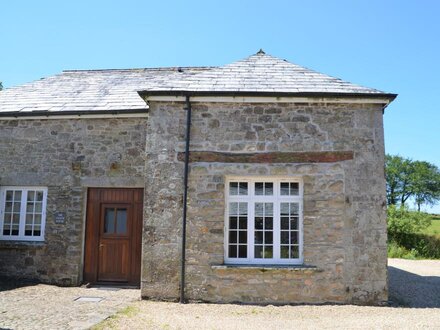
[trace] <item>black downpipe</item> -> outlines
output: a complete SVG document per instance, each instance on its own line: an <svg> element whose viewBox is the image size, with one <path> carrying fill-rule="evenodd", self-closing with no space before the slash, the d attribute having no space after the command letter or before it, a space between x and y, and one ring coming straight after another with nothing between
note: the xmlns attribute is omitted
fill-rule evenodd
<svg viewBox="0 0 440 330"><path fill-rule="evenodd" d="M184 176L184 181L183 204L182 229L182 235L181 258L180 297L180 303L185 303L185 269L186 247L186 233L187 211L188 180L189 160L190 134L191 124L191 109L190 96L186 96L186 108L187 112L186 121L186 138L185 153Z"/></svg>

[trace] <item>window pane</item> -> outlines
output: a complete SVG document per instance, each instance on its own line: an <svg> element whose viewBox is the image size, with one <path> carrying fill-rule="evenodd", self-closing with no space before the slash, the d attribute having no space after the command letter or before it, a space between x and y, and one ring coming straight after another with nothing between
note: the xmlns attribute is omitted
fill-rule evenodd
<svg viewBox="0 0 440 330"><path fill-rule="evenodd" d="M287 246L281 246L281 258L286 259L290 258L289 257L289 247Z"/></svg>
<svg viewBox="0 0 440 330"><path fill-rule="evenodd" d="M273 216L273 203L265 203L265 216Z"/></svg>
<svg viewBox="0 0 440 330"><path fill-rule="evenodd" d="M111 208L107 208L105 209L104 228L104 233L114 233L115 219L115 209Z"/></svg>
<svg viewBox="0 0 440 330"><path fill-rule="evenodd" d="M263 219L262 217L259 217L255 218L255 229L261 229L262 231L263 227Z"/></svg>
<svg viewBox="0 0 440 330"><path fill-rule="evenodd" d="M290 234L291 238L290 243L292 244L296 244L294 245L298 244L298 232L296 231L291 231L291 236Z"/></svg>
<svg viewBox="0 0 440 330"><path fill-rule="evenodd" d="M288 216L290 212L289 211L289 203L281 203L280 206L280 210L281 216Z"/></svg>
<svg viewBox="0 0 440 330"><path fill-rule="evenodd" d="M43 191L37 191L36 194L36 201L38 201L42 202L43 200Z"/></svg>
<svg viewBox="0 0 440 330"><path fill-rule="evenodd" d="M299 247L297 246L292 246L290 251L291 251L290 259L291 258L295 259L299 258Z"/></svg>
<svg viewBox="0 0 440 330"><path fill-rule="evenodd" d="M263 232L261 231L256 231L254 235L255 239L254 243L257 244L262 244L263 242Z"/></svg>
<svg viewBox="0 0 440 330"><path fill-rule="evenodd" d="M256 182L255 185L255 195L264 195L264 183L262 182Z"/></svg>
<svg viewBox="0 0 440 330"><path fill-rule="evenodd" d="M248 243L247 242L247 231L240 231L239 234L239 243L244 244Z"/></svg>
<svg viewBox="0 0 440 330"><path fill-rule="evenodd" d="M289 244L289 232L287 231L282 231L281 234L281 244Z"/></svg>
<svg viewBox="0 0 440 330"><path fill-rule="evenodd" d="M127 230L127 210L125 209L117 209L117 217L116 221L117 224L116 229L116 233L121 234L126 234Z"/></svg>
<svg viewBox="0 0 440 330"><path fill-rule="evenodd" d="M247 229L247 217L239 217L239 229Z"/></svg>
<svg viewBox="0 0 440 330"><path fill-rule="evenodd" d="M266 246L265 249L264 254L264 258L273 258L273 247L271 246Z"/></svg>
<svg viewBox="0 0 440 330"><path fill-rule="evenodd" d="M290 195L294 196L299 195L299 183L295 182L291 182L293 183L290 183Z"/></svg>
<svg viewBox="0 0 440 330"><path fill-rule="evenodd" d="M12 212L12 202L6 202L5 205L5 212L8 213Z"/></svg>
<svg viewBox="0 0 440 330"><path fill-rule="evenodd" d="M229 243L237 243L237 231L229 231Z"/></svg>
<svg viewBox="0 0 440 330"><path fill-rule="evenodd" d="M26 212L29 213L33 213L34 211L34 203L32 202L27 202L26 208Z"/></svg>
<svg viewBox="0 0 440 330"><path fill-rule="evenodd" d="M246 182L240 182L239 185L239 195L248 195L248 183Z"/></svg>
<svg viewBox="0 0 440 330"><path fill-rule="evenodd" d="M291 228L289 229L296 230L298 229L298 217L292 217L290 223Z"/></svg>
<svg viewBox="0 0 440 330"><path fill-rule="evenodd" d="M12 223L13 225L17 225L18 227L20 219L20 214L16 214L14 213L12 217Z"/></svg>
<svg viewBox="0 0 440 330"><path fill-rule="evenodd" d="M14 212L19 213L20 211L21 206L21 202L16 202L18 201L14 202L13 211Z"/></svg>
<svg viewBox="0 0 440 330"><path fill-rule="evenodd" d="M273 228L273 218L271 217L265 217L264 220L264 225L265 230L272 230Z"/></svg>
<svg viewBox="0 0 440 330"><path fill-rule="evenodd" d="M265 244L273 244L273 233L271 232L265 232L265 240L264 238Z"/></svg>
<svg viewBox="0 0 440 330"><path fill-rule="evenodd" d="M229 215L237 215L238 213L238 203L234 202L230 202L232 203L229 203Z"/></svg>
<svg viewBox="0 0 440 330"><path fill-rule="evenodd" d="M230 182L229 187L229 194L232 195L238 195L238 183L236 182Z"/></svg>
<svg viewBox="0 0 440 330"><path fill-rule="evenodd" d="M299 215L299 204L297 203L290 203L290 214L293 215Z"/></svg>
<svg viewBox="0 0 440 330"><path fill-rule="evenodd" d="M281 182L280 187L281 188L280 191L282 196L288 196L290 191L289 190L289 183L287 182Z"/></svg>
<svg viewBox="0 0 440 330"><path fill-rule="evenodd" d="M6 193L6 201L12 201L13 199L13 191L11 190L7 190Z"/></svg>
<svg viewBox="0 0 440 330"><path fill-rule="evenodd" d="M229 245L228 254L229 257L232 258L236 258L237 256L237 245Z"/></svg>
<svg viewBox="0 0 440 330"><path fill-rule="evenodd" d="M236 217L229 217L229 228L232 229L237 229L238 223L238 218Z"/></svg>
<svg viewBox="0 0 440 330"><path fill-rule="evenodd" d="M247 215L247 203L239 203L239 215Z"/></svg>
<svg viewBox="0 0 440 330"><path fill-rule="evenodd" d="M266 183L265 184L265 195L272 196L273 194L273 184L272 182L268 182Z"/></svg>
<svg viewBox="0 0 440 330"><path fill-rule="evenodd" d="M35 214L34 217L34 224L37 225L41 225L41 216L42 218L41 214Z"/></svg>
<svg viewBox="0 0 440 330"><path fill-rule="evenodd" d="M264 204L262 203L255 203L255 216L259 216L257 217L263 216L264 212Z"/></svg>
<svg viewBox="0 0 440 330"><path fill-rule="evenodd" d="M26 214L26 219L25 221L26 225L32 225L33 221L33 214Z"/></svg>
<svg viewBox="0 0 440 330"><path fill-rule="evenodd" d="M281 217L281 229L288 230L289 228L289 217Z"/></svg>
<svg viewBox="0 0 440 330"><path fill-rule="evenodd" d="M263 246L259 246L255 245L254 250L254 257L257 258L263 258Z"/></svg>
<svg viewBox="0 0 440 330"><path fill-rule="evenodd" d="M28 191L27 200L28 201L29 201L33 202L35 197L35 192L33 191Z"/></svg>
<svg viewBox="0 0 440 330"><path fill-rule="evenodd" d="M239 245L239 253L238 257L241 258L247 258L247 246L245 245Z"/></svg>
<svg viewBox="0 0 440 330"><path fill-rule="evenodd" d="M37 213L41 213L42 211L42 203L40 202L35 202L35 212Z"/></svg>
<svg viewBox="0 0 440 330"><path fill-rule="evenodd" d="M15 191L14 194L14 201L21 201L21 197L22 193L21 191Z"/></svg>

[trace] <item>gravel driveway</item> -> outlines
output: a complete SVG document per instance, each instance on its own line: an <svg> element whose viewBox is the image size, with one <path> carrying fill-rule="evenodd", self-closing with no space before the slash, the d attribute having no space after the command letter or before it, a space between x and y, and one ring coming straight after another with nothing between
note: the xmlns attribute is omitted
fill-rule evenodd
<svg viewBox="0 0 440 330"><path fill-rule="evenodd" d="M440 308L440 261L436 260L415 260L393 259L388 259L389 269L389 286L390 300L410 307L423 308Z"/></svg>
<svg viewBox="0 0 440 330"><path fill-rule="evenodd" d="M132 305L131 316L119 315L100 324L101 329L231 329L355 329L440 329L440 261L417 261L397 259L389 259L390 293L394 306L398 304L404 305L399 307L386 307L344 306L331 305L321 306L248 306L227 304L223 305L207 304L191 304L183 305L175 303L144 301L137 302Z"/></svg>
<svg viewBox="0 0 440 330"><path fill-rule="evenodd" d="M46 285L32 285L19 288L5 287L0 284L0 328L25 329L83 329L99 322L113 314L120 312L98 325L97 329L278 329L421 329L440 329L440 261L416 261L396 259L389 259L390 295L394 305L399 304L404 307L373 307L328 305L324 306L250 306L227 304L223 305L209 304L186 304L146 301L136 301L139 296L139 290L111 290L76 288L62 288ZM74 300L81 296L105 298L99 302L87 301L81 302Z"/></svg>

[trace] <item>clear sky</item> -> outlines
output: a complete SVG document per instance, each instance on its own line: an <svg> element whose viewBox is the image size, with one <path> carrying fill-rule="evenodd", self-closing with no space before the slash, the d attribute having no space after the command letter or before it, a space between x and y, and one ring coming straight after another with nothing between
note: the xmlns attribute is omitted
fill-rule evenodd
<svg viewBox="0 0 440 330"><path fill-rule="evenodd" d="M267 53L348 81L398 94L398 98L385 110L386 151L419 160L425 160L440 166L440 64L440 1L419 0L317 1L238 0L204 1L110 1L77 0L73 1L28 1L2 1L0 8L0 80L6 88L58 73L64 69L82 69L178 66L223 65L248 56L263 48ZM434 209L440 214L440 205Z"/></svg>

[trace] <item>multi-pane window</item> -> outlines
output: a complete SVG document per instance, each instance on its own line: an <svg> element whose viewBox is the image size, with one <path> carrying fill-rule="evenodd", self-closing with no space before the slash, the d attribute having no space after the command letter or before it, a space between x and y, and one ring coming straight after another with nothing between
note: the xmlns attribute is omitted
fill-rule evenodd
<svg viewBox="0 0 440 330"><path fill-rule="evenodd" d="M1 187L0 192L0 239L5 240L44 240L45 213L47 194L47 188L39 187Z"/></svg>
<svg viewBox="0 0 440 330"><path fill-rule="evenodd" d="M225 261L230 263L257 264L299 264L303 262L302 251L302 189L301 180L297 178L290 178L276 179L265 177L267 178L232 178L227 181L226 197L227 201L227 210L225 246Z"/></svg>

